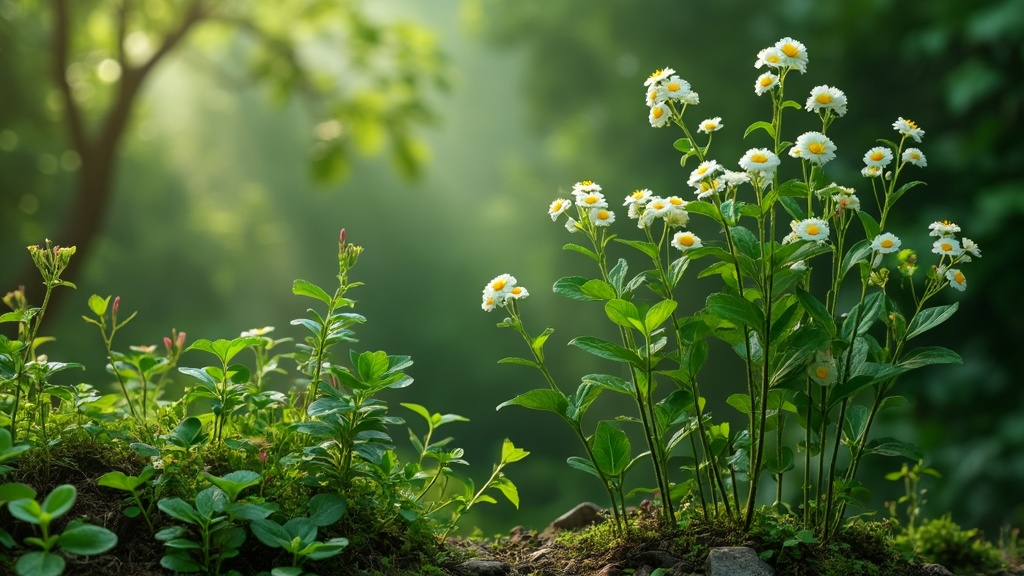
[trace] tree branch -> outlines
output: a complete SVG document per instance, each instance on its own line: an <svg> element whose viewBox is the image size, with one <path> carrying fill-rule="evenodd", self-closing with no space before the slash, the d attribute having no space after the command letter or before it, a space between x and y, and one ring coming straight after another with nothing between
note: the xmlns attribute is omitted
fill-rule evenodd
<svg viewBox="0 0 1024 576"><path fill-rule="evenodd" d="M61 94L69 127L72 146L82 159L86 156L89 145L80 109L74 99L72 89L67 79L67 74L71 37L67 0L55 0L54 4L55 16L55 23L53 35L54 71L54 81Z"/></svg>

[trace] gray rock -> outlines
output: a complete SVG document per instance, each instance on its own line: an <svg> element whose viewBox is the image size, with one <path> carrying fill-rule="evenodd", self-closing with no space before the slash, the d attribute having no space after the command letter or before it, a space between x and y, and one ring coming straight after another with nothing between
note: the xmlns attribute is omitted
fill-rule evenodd
<svg viewBox="0 0 1024 576"><path fill-rule="evenodd" d="M619 568L614 565L606 565L594 576L622 576L623 572Z"/></svg>
<svg viewBox="0 0 1024 576"><path fill-rule="evenodd" d="M549 525L548 530L552 531L563 530L577 530L601 521L601 517L599 513L602 509L594 503L589 502L585 502L578 505L555 520Z"/></svg>
<svg viewBox="0 0 1024 576"><path fill-rule="evenodd" d="M472 559L459 564L459 570L462 575L467 576L507 576L511 571L510 566L502 562L491 560Z"/></svg>
<svg viewBox="0 0 1024 576"><path fill-rule="evenodd" d="M954 573L949 570L943 566L939 564L933 563L922 565L922 571L929 576L954 576Z"/></svg>
<svg viewBox="0 0 1024 576"><path fill-rule="evenodd" d="M774 576L774 570L759 558L757 554L753 549L745 547L721 547L710 550L705 566L706 576Z"/></svg>
<svg viewBox="0 0 1024 576"><path fill-rule="evenodd" d="M651 550L642 553L637 556L637 561L643 565L655 568L669 568L675 565L679 560L664 550Z"/></svg>

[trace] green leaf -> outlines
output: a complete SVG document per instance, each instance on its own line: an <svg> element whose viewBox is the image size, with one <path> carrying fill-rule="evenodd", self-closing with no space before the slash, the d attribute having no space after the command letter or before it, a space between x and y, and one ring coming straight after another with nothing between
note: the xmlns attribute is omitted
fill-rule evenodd
<svg viewBox="0 0 1024 576"><path fill-rule="evenodd" d="M316 299L330 306L331 304L331 296L327 294L324 290L312 283L301 279L296 279L293 284L292 290L294 295L306 296Z"/></svg>
<svg viewBox="0 0 1024 576"><path fill-rule="evenodd" d="M505 476L501 474L491 485L497 489L518 509L520 500L517 488L513 482Z"/></svg>
<svg viewBox="0 0 1024 576"><path fill-rule="evenodd" d="M20 520L26 522L36 525L40 525L40 518L43 512L38 502L31 499L18 499L8 503L8 511L11 515Z"/></svg>
<svg viewBox="0 0 1024 576"><path fill-rule="evenodd" d="M645 332L649 334L653 333L658 327L671 317L677 306L677 302L670 300L664 300L652 306L648 311L645 317L644 322Z"/></svg>
<svg viewBox="0 0 1024 576"><path fill-rule="evenodd" d="M596 477L601 479L601 475L597 470L592 462L583 458L574 456L567 459L567 464L571 467L583 471Z"/></svg>
<svg viewBox="0 0 1024 576"><path fill-rule="evenodd" d="M116 546L118 540L117 535L105 528L93 525L84 524L64 531L60 536L59 543L62 550L75 554L84 555L95 555L104 553Z"/></svg>
<svg viewBox="0 0 1024 576"><path fill-rule="evenodd" d="M869 213L862 211L858 211L857 213L860 219L864 229L866 238L873 239L880 233L880 225Z"/></svg>
<svg viewBox="0 0 1024 576"><path fill-rule="evenodd" d="M744 139L758 129L763 130L768 133L769 137L773 140L775 139L775 129L769 122L763 121L757 121L748 126L744 133Z"/></svg>
<svg viewBox="0 0 1024 576"><path fill-rule="evenodd" d="M963 364L962 358L955 352L946 348L936 346L932 347L923 347L910 351L897 365L908 370L935 364Z"/></svg>
<svg viewBox="0 0 1024 576"><path fill-rule="evenodd" d="M751 231L744 227L740 226L731 226L730 230L733 240L740 253L755 260L760 257L760 243L756 236Z"/></svg>
<svg viewBox="0 0 1024 576"><path fill-rule="evenodd" d="M841 279L855 266L859 263L866 260L870 257L872 249L870 241L866 240L861 240L852 246L848 252L844 255L841 270Z"/></svg>
<svg viewBox="0 0 1024 576"><path fill-rule="evenodd" d="M849 441L858 442L866 431L870 412L868 408L862 405L853 405L848 408L843 430L846 437Z"/></svg>
<svg viewBox="0 0 1024 576"><path fill-rule="evenodd" d="M866 297L863 302L855 305L847 315L842 327L841 332L842 337L847 340L851 340L855 336L862 336L867 333L882 311L883 301L881 292L874 292ZM856 334L853 333L855 323L857 327ZM858 316L860 316L858 325Z"/></svg>
<svg viewBox="0 0 1024 576"><path fill-rule="evenodd" d="M68 512L75 503L77 496L77 490L73 485L65 484L55 488L46 497L42 503L41 508L44 513L48 513L53 519L61 516Z"/></svg>
<svg viewBox="0 0 1024 576"><path fill-rule="evenodd" d="M229 502L234 502L237 498L241 491L248 487L259 483L261 479L261 475L257 472L246 470L237 470L220 477L204 472L204 477L215 486L221 489L227 495Z"/></svg>
<svg viewBox="0 0 1024 576"><path fill-rule="evenodd" d="M323 493L312 497L307 505L310 511L309 521L315 526L319 527L330 526L339 520L347 512L347 505L345 500L340 494L328 493Z"/></svg>
<svg viewBox="0 0 1024 576"><path fill-rule="evenodd" d="M732 394L726 400L727 404L735 408L744 415L748 415L752 412L751 401L749 394Z"/></svg>
<svg viewBox="0 0 1024 576"><path fill-rule="evenodd" d="M88 303L88 307L96 316L101 317L104 315L108 307L110 296L103 298L98 295L94 294L90 296Z"/></svg>
<svg viewBox="0 0 1024 576"><path fill-rule="evenodd" d="M864 448L864 454L875 454L885 456L902 456L914 461L922 459L923 455L922 451L916 446L910 443L887 437L870 441Z"/></svg>
<svg viewBox="0 0 1024 576"><path fill-rule="evenodd" d="M547 340L554 331L554 328L547 328L533 340L531 347L536 354L543 360L543 346Z"/></svg>
<svg viewBox="0 0 1024 576"><path fill-rule="evenodd" d="M619 428L607 421L600 421L594 435L591 440L591 444L596 466L608 476L618 476L624 472L630 461L631 446L627 435Z"/></svg>
<svg viewBox="0 0 1024 576"><path fill-rule="evenodd" d="M565 417L568 404L568 400L564 394L558 391L550 389L535 389L519 395L497 406L496 410L509 406L516 405L535 410L554 412L560 416Z"/></svg>
<svg viewBox="0 0 1024 576"><path fill-rule="evenodd" d="M596 385L606 389L631 396L635 395L634 387L630 383L619 377L605 374L589 374L582 378L583 383L587 383Z"/></svg>
<svg viewBox="0 0 1024 576"><path fill-rule="evenodd" d="M914 317L908 328L906 340L909 340L935 327L949 319L958 309L959 303L952 304L934 307L923 310Z"/></svg>
<svg viewBox="0 0 1024 576"><path fill-rule="evenodd" d="M834 337L836 332L835 322L823 304L807 291L801 288L797 288L795 293L802 307L812 319L827 331L830 337Z"/></svg>
<svg viewBox="0 0 1024 576"><path fill-rule="evenodd" d="M706 216L718 223L721 223L721 215L717 207L710 203L702 201L695 201L693 202L689 202L686 207L687 212L693 214L698 214Z"/></svg>
<svg viewBox="0 0 1024 576"><path fill-rule="evenodd" d="M614 361L630 363L638 367L643 368L645 364L636 353L623 347L596 337L583 336L573 339L569 344L577 347L589 353L602 358Z"/></svg>
<svg viewBox="0 0 1024 576"><path fill-rule="evenodd" d="M599 256L591 250L579 245L571 243L568 243L563 246L563 250L568 250L577 252L582 254L592 259L597 262L601 261L600 260Z"/></svg>
<svg viewBox="0 0 1024 576"><path fill-rule="evenodd" d="M605 312L609 319L616 324L622 327L640 330L644 326L640 321L639 311L636 306L630 302L619 299L612 299L605 303Z"/></svg>
<svg viewBox="0 0 1024 576"><path fill-rule="evenodd" d="M163 556L160 561L160 566L177 573L191 573L203 571L203 566L202 566L190 558L187 553L176 553Z"/></svg>
<svg viewBox="0 0 1024 576"><path fill-rule="evenodd" d="M540 368L540 365L534 361L523 358L517 357L507 357L499 360L497 363L502 364L516 364L528 366L536 368Z"/></svg>
<svg viewBox="0 0 1024 576"><path fill-rule="evenodd" d="M781 104L781 109L792 108L799 110L803 109L803 105L797 101L791 100L786 100Z"/></svg>
<svg viewBox="0 0 1024 576"><path fill-rule="evenodd" d="M25 484L12 482L0 484L0 504L11 501L25 499L33 499L36 495L36 490Z"/></svg>
<svg viewBox="0 0 1024 576"><path fill-rule="evenodd" d="M20 558L15 565L15 573L19 576L58 576L63 573L65 566L65 561L59 556L52 553L34 552L30 552Z"/></svg>
<svg viewBox="0 0 1024 576"><path fill-rule="evenodd" d="M515 447L511 440L505 438L502 446L501 463L503 464L507 464L519 461L529 455L529 452L519 448Z"/></svg>
<svg viewBox="0 0 1024 576"><path fill-rule="evenodd" d="M681 138L674 141L673 147L680 152L684 153L688 153L693 149L693 145L692 141L688 138Z"/></svg>
<svg viewBox="0 0 1024 576"><path fill-rule="evenodd" d="M590 279L581 288L584 294L596 300L608 300L616 298L616 293L614 288L609 283L599 279Z"/></svg>
<svg viewBox="0 0 1024 576"><path fill-rule="evenodd" d="M651 243L647 242L622 239L616 239L616 241L636 249L653 259L658 259L659 255L657 246Z"/></svg>
<svg viewBox="0 0 1024 576"><path fill-rule="evenodd" d="M179 498L165 498L158 501L157 505L160 510L166 514L177 520L192 524L197 524L196 510L190 504Z"/></svg>
<svg viewBox="0 0 1024 576"><path fill-rule="evenodd" d="M590 296L583 292L582 286L589 280L583 277L573 276L571 277L565 277L557 280L553 286L553 291L558 294L570 299L580 301L593 301L599 299Z"/></svg>
<svg viewBox="0 0 1024 576"><path fill-rule="evenodd" d="M706 304L707 311L717 317L738 326L746 325L759 332L763 329L764 321L764 315L755 305L744 298L734 294L716 293L708 297Z"/></svg>
<svg viewBox="0 0 1024 576"><path fill-rule="evenodd" d="M925 185L925 182L919 181L913 181L905 184L898 189L889 199L889 205L891 206L900 198L907 192L913 188L919 185Z"/></svg>
<svg viewBox="0 0 1024 576"><path fill-rule="evenodd" d="M292 537L279 523L264 518L263 520L254 520L250 522L250 528L253 534L265 545L272 548L280 548L289 549L291 544Z"/></svg>

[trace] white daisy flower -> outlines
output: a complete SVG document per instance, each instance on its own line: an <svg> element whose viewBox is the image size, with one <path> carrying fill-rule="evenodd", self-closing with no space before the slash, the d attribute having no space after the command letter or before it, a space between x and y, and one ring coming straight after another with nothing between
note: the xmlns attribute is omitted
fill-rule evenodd
<svg viewBox="0 0 1024 576"><path fill-rule="evenodd" d="M699 104L699 94L694 91L689 91L677 98L682 104L690 105L694 105L694 106Z"/></svg>
<svg viewBox="0 0 1024 576"><path fill-rule="evenodd" d="M696 187L702 179L712 176L724 168L715 160L709 160L701 163L692 171L687 182L689 186Z"/></svg>
<svg viewBox="0 0 1024 576"><path fill-rule="evenodd" d="M949 281L949 285L955 289L962 292L966 290L966 278L960 270L956 269L950 269L946 271L945 276Z"/></svg>
<svg viewBox="0 0 1024 576"><path fill-rule="evenodd" d="M837 156L835 155L836 145L826 136L819 132L806 132L797 138L797 140L790 152L791 156L806 160L814 164L823 165Z"/></svg>
<svg viewBox="0 0 1024 576"><path fill-rule="evenodd" d="M952 237L941 237L933 243L933 247L932 252L943 256L955 257L962 254L963 250L960 245L958 240Z"/></svg>
<svg viewBox="0 0 1024 576"><path fill-rule="evenodd" d="M606 208L608 205L602 193L598 192L587 192L579 191L574 193L576 205L583 208Z"/></svg>
<svg viewBox="0 0 1024 576"><path fill-rule="evenodd" d="M899 117L897 121L892 124L893 128L901 134L913 138L918 143L920 143L922 138L925 133L924 130L920 129L915 122Z"/></svg>
<svg viewBox="0 0 1024 576"><path fill-rule="evenodd" d="M576 233L579 229L577 225L577 221L573 218L569 217L566 222L565 227L569 233Z"/></svg>
<svg viewBox="0 0 1024 576"><path fill-rule="evenodd" d="M569 200L560 198L551 203L549 207L549 215L554 222L557 218L557 217L566 211L572 204Z"/></svg>
<svg viewBox="0 0 1024 576"><path fill-rule="evenodd" d="M585 181L578 182L573 185L573 189L574 193L579 192L598 192L602 190L601 186L596 183L596 182L588 180L583 180Z"/></svg>
<svg viewBox="0 0 1024 576"><path fill-rule="evenodd" d="M898 251L901 245L901 241L898 237L891 233L886 232L878 235L874 238L871 244L871 247L873 251L883 254L888 254Z"/></svg>
<svg viewBox="0 0 1024 576"><path fill-rule="evenodd" d="M648 77L644 84L646 86L651 86L669 77L675 73L674 69L667 67L656 70Z"/></svg>
<svg viewBox="0 0 1024 576"><path fill-rule="evenodd" d="M723 179L706 179L699 182L695 188L695 192L698 200L703 200L724 189L725 183Z"/></svg>
<svg viewBox="0 0 1024 576"><path fill-rule="evenodd" d="M845 210L860 211L861 207L859 198L853 194L837 194L831 197L839 210Z"/></svg>
<svg viewBox="0 0 1024 576"><path fill-rule="evenodd" d="M797 222L796 226L794 230L799 238L806 241L823 241L827 239L829 235L829 225L825 220L814 218L809 218Z"/></svg>
<svg viewBox="0 0 1024 576"><path fill-rule="evenodd" d="M782 39L775 44L775 48L782 53L781 65L796 69L802 73L806 73L806 67L808 63L808 57L806 47L800 42L788 37Z"/></svg>
<svg viewBox="0 0 1024 576"><path fill-rule="evenodd" d="M902 155L902 161L920 167L927 167L927 161L925 156L921 150L917 148L907 148Z"/></svg>
<svg viewBox="0 0 1024 576"><path fill-rule="evenodd" d="M892 151L888 147L882 146L877 146L867 151L863 158L864 163L870 167L884 168L886 166L892 161L893 155Z"/></svg>
<svg viewBox="0 0 1024 576"><path fill-rule="evenodd" d="M769 175L773 174L780 163L779 157L766 148L754 148L747 151L739 161L739 166L749 173L756 172L763 172Z"/></svg>
<svg viewBox="0 0 1024 576"><path fill-rule="evenodd" d="M945 237L950 236L961 231L961 228L957 225L947 220L942 221L936 221L929 225L929 236Z"/></svg>
<svg viewBox="0 0 1024 576"><path fill-rule="evenodd" d="M496 298L494 294L489 294L485 293L483 297L483 301L481 305L482 310L490 312L496 307L497 303Z"/></svg>
<svg viewBox="0 0 1024 576"><path fill-rule="evenodd" d="M684 209L687 203L681 198L677 196L671 196L664 199L675 209Z"/></svg>
<svg viewBox="0 0 1024 576"><path fill-rule="evenodd" d="M775 88L779 83L779 76L776 75L769 72L767 72L760 75L755 82L755 94L759 96Z"/></svg>
<svg viewBox="0 0 1024 576"><path fill-rule="evenodd" d="M666 95L663 89L658 86L650 86L646 92L646 103L648 107L653 106L662 102L666 99Z"/></svg>
<svg viewBox="0 0 1024 576"><path fill-rule="evenodd" d="M672 246L684 252L693 249L702 247L702 242L700 238L691 232L687 231L682 231L675 234L671 243Z"/></svg>
<svg viewBox="0 0 1024 576"><path fill-rule="evenodd" d="M521 286L514 286L509 293L509 297L516 299L526 298L529 294L526 288Z"/></svg>
<svg viewBox="0 0 1024 576"><path fill-rule="evenodd" d="M603 207L601 208L592 208L589 214L591 220L594 224L596 226L602 227L611 225L615 220L615 216L614 212L610 211Z"/></svg>
<svg viewBox="0 0 1024 576"><path fill-rule="evenodd" d="M669 213L673 209L673 205L666 199L658 197L652 197L648 203L644 214L652 218L663 217Z"/></svg>
<svg viewBox="0 0 1024 576"><path fill-rule="evenodd" d="M876 166L865 166L861 171L862 176L869 178L881 177L883 174L883 168Z"/></svg>
<svg viewBox="0 0 1024 576"><path fill-rule="evenodd" d="M636 190L625 198L624 206L629 206L634 204L645 205L652 195L652 192L648 189L639 189Z"/></svg>
<svg viewBox="0 0 1024 576"><path fill-rule="evenodd" d="M673 228L685 227L688 223L689 218L688 211L680 207L676 207L666 214L665 219L666 225Z"/></svg>
<svg viewBox="0 0 1024 576"><path fill-rule="evenodd" d="M649 117L649 121L652 127L661 127L667 124L671 118L671 112L667 105L663 103L658 103L650 107Z"/></svg>
<svg viewBox="0 0 1024 576"><path fill-rule="evenodd" d="M821 85L812 89L806 102L805 109L810 112L820 112L823 110L834 110L838 116L844 116L847 110L847 98L844 92L836 88L825 85Z"/></svg>
<svg viewBox="0 0 1024 576"><path fill-rule="evenodd" d="M745 172L740 172L727 170L723 170L722 178L727 185L735 187L745 183L750 183L750 175Z"/></svg>
<svg viewBox="0 0 1024 576"><path fill-rule="evenodd" d="M782 66L784 55L781 50L776 47L768 47L758 52L757 59L754 64L755 68L760 68L763 66L767 66L771 68L778 68Z"/></svg>
<svg viewBox="0 0 1024 576"><path fill-rule="evenodd" d="M707 119L701 122L698 128L698 132L701 132L709 134L713 132L717 131L722 128L722 121L721 117L717 117L713 118Z"/></svg>
<svg viewBox="0 0 1024 576"><path fill-rule="evenodd" d="M980 248L974 241L966 237L961 239L961 246L964 251L965 252L979 258L982 256Z"/></svg>
<svg viewBox="0 0 1024 576"><path fill-rule="evenodd" d="M788 244L795 242L800 239L800 238L796 232L792 230L792 232L786 235L781 242L783 245Z"/></svg>
<svg viewBox="0 0 1024 576"><path fill-rule="evenodd" d="M677 99L683 98L687 94L691 92L690 84L686 81L674 75L660 85L668 98Z"/></svg>
<svg viewBox="0 0 1024 576"><path fill-rule="evenodd" d="M628 218L633 219L638 219L640 212L639 214L638 206L643 206L638 203L628 203L627 214Z"/></svg>
<svg viewBox="0 0 1024 576"><path fill-rule="evenodd" d="M812 380L820 385L825 386L831 385L835 383L837 378L835 360L828 354L820 351L816 353L814 361L810 365L808 369L808 374Z"/></svg>
<svg viewBox="0 0 1024 576"><path fill-rule="evenodd" d="M485 288L485 296L489 291L498 298L504 297L516 284L516 278L508 274L502 274L489 282Z"/></svg>

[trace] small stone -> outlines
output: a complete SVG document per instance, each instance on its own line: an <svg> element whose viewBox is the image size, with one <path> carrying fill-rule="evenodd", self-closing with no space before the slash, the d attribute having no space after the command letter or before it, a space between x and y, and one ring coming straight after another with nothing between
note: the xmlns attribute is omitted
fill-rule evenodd
<svg viewBox="0 0 1024 576"><path fill-rule="evenodd" d="M637 557L637 562L646 566L650 566L656 568L669 568L675 565L679 560L664 550L652 550L641 553Z"/></svg>
<svg viewBox="0 0 1024 576"><path fill-rule="evenodd" d="M459 572L465 576L506 576L511 573L510 566L502 562L491 560L487 560L473 559L459 564Z"/></svg>
<svg viewBox="0 0 1024 576"><path fill-rule="evenodd" d="M609 564L604 566L595 576L622 576L623 572L619 568L614 565Z"/></svg>
<svg viewBox="0 0 1024 576"><path fill-rule="evenodd" d="M577 530L591 525L600 522L601 518L600 514L601 508L595 504L590 502L585 502L578 505L555 520L548 526L549 530Z"/></svg>
<svg viewBox="0 0 1024 576"><path fill-rule="evenodd" d="M774 576L774 570L760 559L753 549L745 547L720 547L711 550L705 564L705 570L706 576Z"/></svg>
<svg viewBox="0 0 1024 576"><path fill-rule="evenodd" d="M923 573L929 576L954 576L954 573L943 566L935 563L930 563L922 566Z"/></svg>

